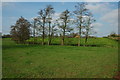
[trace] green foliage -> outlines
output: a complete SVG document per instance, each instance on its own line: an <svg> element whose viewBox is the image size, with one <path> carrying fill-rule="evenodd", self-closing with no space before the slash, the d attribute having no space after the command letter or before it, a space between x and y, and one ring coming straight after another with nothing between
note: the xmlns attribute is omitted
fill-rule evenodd
<svg viewBox="0 0 120 80"><path fill-rule="evenodd" d="M10 31L12 38L12 40L16 41L18 43L25 43L26 40L30 38L30 26L31 24L24 18L22 17L17 20L15 25L11 26L11 33Z"/></svg>

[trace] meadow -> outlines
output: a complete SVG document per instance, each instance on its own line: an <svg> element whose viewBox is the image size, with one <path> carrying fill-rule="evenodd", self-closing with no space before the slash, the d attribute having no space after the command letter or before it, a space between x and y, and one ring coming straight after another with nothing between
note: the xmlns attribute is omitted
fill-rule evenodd
<svg viewBox="0 0 120 80"><path fill-rule="evenodd" d="M80 45L83 46L90 46L103 47L118 47L118 46L117 42L112 39L104 38L89 38L86 44L85 42L85 38L81 38L80 42L81 40ZM72 46L77 46L78 44L78 38L65 38L65 43L63 44L67 45ZM59 37L54 37L51 42L51 45L61 45L61 38ZM29 38L31 39L27 40L27 42L34 43L34 41L36 45L37 44L42 44L42 38L38 38L40 37L36 38L35 38L35 42L34 40L34 38ZM46 45L48 44L48 38L47 38L44 40Z"/></svg>
<svg viewBox="0 0 120 80"><path fill-rule="evenodd" d="M67 39L65 43L66 44L65 46L57 45L45 45L43 46L39 44L17 44L14 42L9 38L4 38L2 44L2 70L3 78L113 78L115 75L118 69L118 42L114 40L106 38L92 38L88 39L87 45L97 45L95 46L79 46L81 47L75 46L71 46L73 44L77 44L77 39L75 38L71 38ZM52 42L52 44L60 44L60 39L58 38L59 39L54 39ZM84 39L82 39L81 42L82 45L84 45ZM36 40L39 42L42 40L40 39ZM31 39L27 41L31 41L33 40L31 37ZM67 44L71 44L71 45L67 45ZM47 39L46 42L47 44Z"/></svg>

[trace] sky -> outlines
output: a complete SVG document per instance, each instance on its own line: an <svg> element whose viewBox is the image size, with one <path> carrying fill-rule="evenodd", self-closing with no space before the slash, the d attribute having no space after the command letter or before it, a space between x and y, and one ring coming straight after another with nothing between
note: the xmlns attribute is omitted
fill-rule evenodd
<svg viewBox="0 0 120 80"><path fill-rule="evenodd" d="M3 2L2 3L2 33L4 34L8 34L10 31L10 26L14 24L15 24L16 20L18 20L18 18L22 16L31 22L33 17L37 17L38 15L38 11L41 9L45 8L47 4L48 5L50 4L54 7L55 11L54 17L58 18L60 13L67 9L72 12L76 9L75 8L74 6L78 3L76 2L64 2L66 1L62 2L14 2L16 0L10 0L13 1L13 2L7 2L7 0L6 0ZM98 2L94 2L96 0L92 0L93 2L88 2L88 5L85 7L87 8L93 13L94 17L96 20L97 21L93 23L94 27L94 30L98 33L94 34L94 36L103 37L101 36L106 36L113 32L118 33L118 2L99 2L103 0L99 0Z"/></svg>
<svg viewBox="0 0 120 80"><path fill-rule="evenodd" d="M27 1L32 2L118 2L120 0L0 0L3 2L29 2Z"/></svg>

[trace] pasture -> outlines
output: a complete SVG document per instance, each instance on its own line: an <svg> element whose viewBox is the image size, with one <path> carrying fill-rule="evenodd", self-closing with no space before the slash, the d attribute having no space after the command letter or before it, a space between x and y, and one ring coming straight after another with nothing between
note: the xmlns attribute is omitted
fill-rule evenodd
<svg viewBox="0 0 120 80"><path fill-rule="evenodd" d="M94 38L89 39L87 44L92 45L98 45L94 47L88 46L90 47L80 46L81 47L76 46L64 45L66 46L56 45L49 45L51 46L45 45L44 46L37 44L16 44L9 38L4 38L2 44L2 69L3 78L111 78L115 75L118 68L118 47L117 41L111 40L113 39L102 38L92 39ZM77 44L77 40L72 38L67 41L66 44L70 44L75 43ZM55 40L53 44L58 44L60 43L60 39L53 39ZM81 44L85 44L83 39L82 38ZM32 39L31 39L27 41L32 41ZM37 40L38 41L41 39Z"/></svg>

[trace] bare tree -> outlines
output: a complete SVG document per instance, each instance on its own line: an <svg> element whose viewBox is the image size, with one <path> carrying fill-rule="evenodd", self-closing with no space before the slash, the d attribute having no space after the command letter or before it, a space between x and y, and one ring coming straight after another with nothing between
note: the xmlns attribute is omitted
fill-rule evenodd
<svg viewBox="0 0 120 80"><path fill-rule="evenodd" d="M81 38L82 31L84 20L83 22L83 18L86 14L88 10L88 8L87 10L85 6L88 4L84 3L77 3L79 4L75 5L76 11L75 9L74 13L76 17L76 23L79 30L79 35L78 42L78 46L80 46Z"/></svg>
<svg viewBox="0 0 120 80"><path fill-rule="evenodd" d="M53 7L50 5L48 5L46 9L47 14L48 12L47 20L46 20L49 26L48 33L48 45L52 44L51 43L51 38L52 40L51 36L52 32L51 31L52 27L51 26L52 21L52 17L55 12Z"/></svg>
<svg viewBox="0 0 120 80"><path fill-rule="evenodd" d="M90 13L85 14L88 16L86 16L84 24L85 28L85 33L84 31L85 37L85 43L86 43L90 34L95 33L93 30L93 26L92 23L96 21L93 17L92 13L88 12Z"/></svg>
<svg viewBox="0 0 120 80"><path fill-rule="evenodd" d="M69 17L70 19L70 12L67 10L66 10L62 12L59 19L58 20L58 25L61 30L62 28L62 40L61 45L64 45L65 34L66 32L70 27L68 27L68 24L70 21Z"/></svg>
<svg viewBox="0 0 120 80"><path fill-rule="evenodd" d="M49 39L50 37L49 41L50 39L49 43L50 41L50 45L51 44L54 37L54 35L57 31L58 29L56 27L56 23L52 23L51 29L50 33L51 32Z"/></svg>
<svg viewBox="0 0 120 80"><path fill-rule="evenodd" d="M35 43L37 39L36 40L36 36L37 24L38 19L37 18L33 18L33 22L32 22L31 26L33 30L32 33L33 33L34 43Z"/></svg>
<svg viewBox="0 0 120 80"><path fill-rule="evenodd" d="M42 26L42 45L44 45L45 33L45 28L46 18L48 14L46 11L46 9L42 9L37 13L41 16L39 16L39 21L43 22L42 23L41 28Z"/></svg>
<svg viewBox="0 0 120 80"><path fill-rule="evenodd" d="M40 27L44 28L42 30L42 45L44 45L45 33L45 25L49 19L49 28L50 26L51 20L50 22L51 18L51 14L55 13L54 12L53 7L50 5L49 4L46 8L42 9L38 12L39 16L39 21L43 22L42 23L42 26Z"/></svg>

